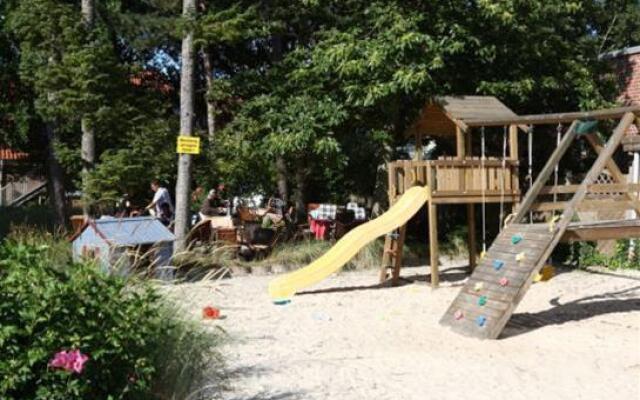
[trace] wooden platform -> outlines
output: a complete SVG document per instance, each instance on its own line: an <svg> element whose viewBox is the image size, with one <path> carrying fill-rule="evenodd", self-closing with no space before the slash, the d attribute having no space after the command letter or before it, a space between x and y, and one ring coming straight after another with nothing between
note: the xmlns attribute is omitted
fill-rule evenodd
<svg viewBox="0 0 640 400"><path fill-rule="evenodd" d="M544 264L543 257L554 236L547 224L512 224L505 228L496 239L487 254L481 261L439 323L450 327L455 331L464 335L485 339L496 339L503 329L512 313L531 283L535 275ZM523 238L518 244L512 244L512 238L516 234ZM515 260L518 254L522 254L525 258L520 261ZM504 263L500 268L493 264ZM505 277L508 282L499 282Z"/></svg>

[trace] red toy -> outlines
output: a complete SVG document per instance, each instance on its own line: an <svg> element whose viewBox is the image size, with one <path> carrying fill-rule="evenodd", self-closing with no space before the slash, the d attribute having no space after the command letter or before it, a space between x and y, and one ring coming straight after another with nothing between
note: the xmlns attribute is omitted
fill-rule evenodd
<svg viewBox="0 0 640 400"><path fill-rule="evenodd" d="M203 319L218 319L220 316L220 310L217 308L209 306L203 308L202 315L203 313Z"/></svg>

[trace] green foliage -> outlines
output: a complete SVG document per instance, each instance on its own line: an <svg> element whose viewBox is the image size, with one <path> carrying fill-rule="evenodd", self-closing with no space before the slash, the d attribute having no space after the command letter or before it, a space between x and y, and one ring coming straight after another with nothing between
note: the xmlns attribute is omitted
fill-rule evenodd
<svg viewBox="0 0 640 400"><path fill-rule="evenodd" d="M590 242L581 242L577 243L577 260L580 266L584 267L591 266L602 266L613 269L640 269L640 257L636 249L635 258L629 258L629 254L630 240L617 240L615 248L614 256L608 256L599 252L594 244Z"/></svg>
<svg viewBox="0 0 640 400"><path fill-rule="evenodd" d="M162 302L157 292L147 285L127 283L123 278L103 275L92 263L74 263L54 264L46 256L47 246L27 245L9 241L0 247L0 339L0 351L4 355L0 361L0 397L4 399L85 399L90 398L113 399L184 398L211 372L209 366L219 366L219 361L213 348L219 342L216 337L199 331L176 317L174 312ZM90 357L82 373L71 373L47 366L56 351L78 349Z"/></svg>

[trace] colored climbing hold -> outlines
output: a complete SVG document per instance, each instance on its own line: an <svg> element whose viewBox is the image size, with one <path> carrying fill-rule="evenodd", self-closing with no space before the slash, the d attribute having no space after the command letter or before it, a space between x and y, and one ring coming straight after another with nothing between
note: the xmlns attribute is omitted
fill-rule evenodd
<svg viewBox="0 0 640 400"><path fill-rule="evenodd" d="M482 251L480 254L480 258L481 260L485 258L487 253L486 251Z"/></svg>
<svg viewBox="0 0 640 400"><path fill-rule="evenodd" d="M482 290L483 288L483 284L482 282L478 282L476 283L475 283L474 287L474 291L478 292Z"/></svg>
<svg viewBox="0 0 640 400"><path fill-rule="evenodd" d="M523 239L523 237L519 234L517 234L512 236L511 241L512 244L515 245L522 241Z"/></svg>
<svg viewBox="0 0 640 400"><path fill-rule="evenodd" d="M290 299L278 299L280 300L275 300L272 302L276 305L286 305L292 302L291 301Z"/></svg>
<svg viewBox="0 0 640 400"><path fill-rule="evenodd" d="M522 253L517 254L515 258L517 262L520 262L524 260L525 258L525 252L520 252Z"/></svg>
<svg viewBox="0 0 640 400"><path fill-rule="evenodd" d="M506 286L510 283L509 282L508 278L504 277L503 277L499 280L499 284L502 286Z"/></svg>
<svg viewBox="0 0 640 400"><path fill-rule="evenodd" d="M476 323L479 327L483 327L485 325L486 321L486 317L484 316L478 316L476 319Z"/></svg>
<svg viewBox="0 0 640 400"><path fill-rule="evenodd" d="M457 310L454 314L454 319L457 320L461 320L464 316L462 310Z"/></svg>
<svg viewBox="0 0 640 400"><path fill-rule="evenodd" d="M487 303L487 296L480 296L480 298L478 300L478 305L483 306Z"/></svg>
<svg viewBox="0 0 640 400"><path fill-rule="evenodd" d="M495 259L492 264L494 269L497 271L501 269L504 265L504 262L501 260Z"/></svg>

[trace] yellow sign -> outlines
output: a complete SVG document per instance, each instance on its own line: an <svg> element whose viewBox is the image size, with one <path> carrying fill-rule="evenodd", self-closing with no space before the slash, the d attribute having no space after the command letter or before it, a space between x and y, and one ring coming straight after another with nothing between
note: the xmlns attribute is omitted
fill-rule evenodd
<svg viewBox="0 0 640 400"><path fill-rule="evenodd" d="M177 153L184 154L200 154L200 137L187 136L179 135L177 142Z"/></svg>

